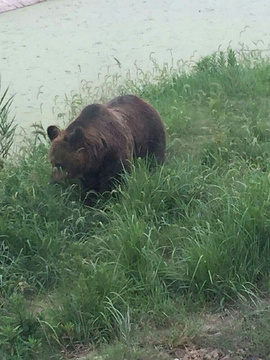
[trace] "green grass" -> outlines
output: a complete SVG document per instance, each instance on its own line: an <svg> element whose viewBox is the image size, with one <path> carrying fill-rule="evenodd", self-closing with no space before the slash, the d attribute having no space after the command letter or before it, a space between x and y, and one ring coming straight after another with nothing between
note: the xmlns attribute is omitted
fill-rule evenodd
<svg viewBox="0 0 270 360"><path fill-rule="evenodd" d="M0 166L2 167L3 159L7 157L14 140L16 127L15 122L15 118L10 118L10 112L13 100L13 97L8 97L8 90L10 89L5 89L3 93L0 92ZM0 90L1 92L1 77L0 79Z"/></svg>
<svg viewBox="0 0 270 360"><path fill-rule="evenodd" d="M201 313L208 309L221 310L237 302L254 301L269 294L270 222L269 181L270 159L270 63L256 54L245 55L230 50L201 59L188 74L180 68L170 68L166 65L152 74L142 74L136 82L130 81L118 89L119 93L129 92L139 94L159 110L168 130L167 160L164 165L154 171L149 169L147 163L139 160L134 165L130 174L125 174L125 181L118 185L111 195L100 196L92 207L85 207L80 199L80 189L76 184L66 188L49 185L50 165L48 159L49 144L38 137L15 157L8 160L0 171L0 236L1 240L0 255L0 345L3 359L59 359L83 347L100 348L102 358L118 359L165 358L173 355L173 349L195 341L200 331ZM87 89L86 95L74 95L69 106L72 114L83 106L91 90ZM145 341L147 334L159 334L157 341L153 335L148 346Z"/></svg>

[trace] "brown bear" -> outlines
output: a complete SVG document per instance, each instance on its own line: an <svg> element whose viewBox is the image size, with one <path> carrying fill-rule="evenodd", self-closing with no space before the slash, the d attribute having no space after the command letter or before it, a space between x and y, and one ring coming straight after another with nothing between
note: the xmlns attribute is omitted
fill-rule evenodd
<svg viewBox="0 0 270 360"><path fill-rule="evenodd" d="M64 131L55 126L49 126L47 131L51 144L49 157L53 168L51 176L51 182L59 182L68 178L80 178L85 191L93 190L97 192L103 192L111 189L114 180L125 167L127 171L130 167L132 158L144 158L148 155L155 158L158 163L162 164L165 158L166 134L163 122L158 112L149 104L137 96L129 95L123 95L115 98L105 105L93 104L84 108L80 114Z"/></svg>

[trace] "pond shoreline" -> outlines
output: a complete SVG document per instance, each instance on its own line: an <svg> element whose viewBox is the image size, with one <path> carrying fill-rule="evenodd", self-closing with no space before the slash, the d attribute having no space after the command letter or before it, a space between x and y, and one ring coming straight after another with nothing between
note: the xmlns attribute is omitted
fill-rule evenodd
<svg viewBox="0 0 270 360"><path fill-rule="evenodd" d="M15 10L20 8L32 5L42 2L47 0L1 0L0 7L0 13L4 12L9 11Z"/></svg>
<svg viewBox="0 0 270 360"><path fill-rule="evenodd" d="M9 86L11 95L15 94L13 109L19 127L27 131L32 123L41 122L45 128L48 124L61 122L57 116L58 112L64 111L64 97L81 91L83 80L94 87L101 86L105 76L119 74L125 79L129 73L132 78L136 77L136 69L140 68L145 73L153 68L152 56L160 66L166 62L171 65L172 57L176 63L180 58L185 62L195 61L220 49L225 50L230 46L235 49L243 47L250 50L260 48L264 50L269 49L270 27L268 20L270 16L270 3L266 0L237 0L232 3L222 0L213 5L213 0L194 0L189 2L168 0L127 1L123 2L107 0L81 0L77 2L70 0L47 0L37 4L12 11L0 13L0 73L2 90ZM58 98L59 108L55 107L55 98Z"/></svg>

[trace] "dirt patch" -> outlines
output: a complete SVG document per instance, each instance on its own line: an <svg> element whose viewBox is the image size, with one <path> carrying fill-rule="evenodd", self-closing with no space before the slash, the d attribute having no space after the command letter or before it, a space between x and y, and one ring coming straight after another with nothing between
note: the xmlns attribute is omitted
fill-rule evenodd
<svg viewBox="0 0 270 360"><path fill-rule="evenodd" d="M235 357L235 354L233 358L229 355L225 355L224 353L217 349L213 349L203 348L198 349L194 347L188 347L184 349L179 349L175 351L175 355L177 360L183 359L184 360L211 360L229 360L233 359L235 360L237 359L242 360L242 357Z"/></svg>
<svg viewBox="0 0 270 360"><path fill-rule="evenodd" d="M148 335L144 334L131 344L122 344L121 350L125 353L120 359L143 360L141 359L184 360L259 360L270 359L269 354L269 318L270 314L268 301L254 306L250 306L226 310L220 313L210 313L199 316L200 329L185 337L182 330L177 331L176 323L172 328L149 331ZM119 351L114 350L120 343L115 344L104 348L101 353L90 348L78 348L66 358L73 360L97 360L118 359Z"/></svg>

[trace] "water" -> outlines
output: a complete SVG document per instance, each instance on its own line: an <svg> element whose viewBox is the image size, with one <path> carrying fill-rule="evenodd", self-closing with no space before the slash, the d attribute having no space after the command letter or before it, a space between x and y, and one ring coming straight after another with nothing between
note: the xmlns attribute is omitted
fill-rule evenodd
<svg viewBox="0 0 270 360"><path fill-rule="evenodd" d="M133 74L135 69L134 63L144 70L150 69L152 65L149 56L151 52L160 64L171 61L171 53L175 60L181 59L188 60L211 54L219 48L225 50L229 44L235 49L243 43L250 48L269 48L270 36L270 2L266 0L187 0L124 0L49 0L36 5L0 14L0 71L3 89L10 85L10 94L16 94L13 108L18 125L28 133L31 123L40 122L45 126L58 123L57 114L63 110L62 102L64 95L80 91L81 80L89 81L95 86L101 84L106 74L121 73L124 77L129 69ZM59 109L55 107L55 96L58 96Z"/></svg>

